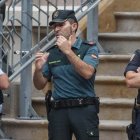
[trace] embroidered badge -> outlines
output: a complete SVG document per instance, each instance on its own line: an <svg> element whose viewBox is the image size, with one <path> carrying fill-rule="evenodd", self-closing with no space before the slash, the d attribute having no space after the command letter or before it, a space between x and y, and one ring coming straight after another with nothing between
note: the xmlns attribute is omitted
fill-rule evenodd
<svg viewBox="0 0 140 140"><path fill-rule="evenodd" d="M59 14L59 11L55 11L53 14L53 18L57 18Z"/></svg>
<svg viewBox="0 0 140 140"><path fill-rule="evenodd" d="M92 41L87 42L91 45L93 45L95 43Z"/></svg>
<svg viewBox="0 0 140 140"><path fill-rule="evenodd" d="M55 60L57 61L52 61L48 63L50 64L60 63L62 61L60 60Z"/></svg>

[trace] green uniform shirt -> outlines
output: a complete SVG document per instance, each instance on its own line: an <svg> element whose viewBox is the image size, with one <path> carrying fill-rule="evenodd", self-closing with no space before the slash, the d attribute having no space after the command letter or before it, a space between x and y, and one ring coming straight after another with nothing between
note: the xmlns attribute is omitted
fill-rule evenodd
<svg viewBox="0 0 140 140"><path fill-rule="evenodd" d="M95 74L89 79L88 80L84 78L77 73L74 68L70 63L66 56L56 47L55 47L49 50L49 52L50 54L48 58L48 62L44 65L43 72L43 74L46 78L51 79L52 83L53 81L53 86L52 95L55 100L59 99L70 98L90 97L94 97L95 95L94 86ZM96 45L94 44L89 44L89 43L84 41L80 38L77 38L77 39L73 46L72 45L72 49L76 54L76 55L82 59L83 59L83 61L92 66L96 69L99 62L98 57L98 49ZM93 57L90 55L93 55L97 57Z"/></svg>

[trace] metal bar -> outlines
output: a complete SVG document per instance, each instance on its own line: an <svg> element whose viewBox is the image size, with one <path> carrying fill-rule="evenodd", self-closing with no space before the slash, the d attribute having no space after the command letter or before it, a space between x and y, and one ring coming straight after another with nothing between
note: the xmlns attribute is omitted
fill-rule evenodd
<svg viewBox="0 0 140 140"><path fill-rule="evenodd" d="M9 13L11 5L12 7L13 0L11 0L11 1L8 7L8 11L7 18L7 23L9 19Z"/></svg>
<svg viewBox="0 0 140 140"><path fill-rule="evenodd" d="M76 1L72 0L72 10L74 10L74 2Z"/></svg>
<svg viewBox="0 0 140 140"><path fill-rule="evenodd" d="M94 8L98 5L101 0L95 0L97 1L86 10L82 12L78 17L77 15L77 19L78 21L81 20L86 14L87 16L87 12L88 13Z"/></svg>
<svg viewBox="0 0 140 140"><path fill-rule="evenodd" d="M48 3L54 7L56 9L57 9L57 5L53 4L52 2L48 1ZM56 0L56 1L57 1L58 0Z"/></svg>
<svg viewBox="0 0 140 140"><path fill-rule="evenodd" d="M11 47L7 39L5 37L1 32L0 35L2 38L6 43L8 45L9 49L11 49ZM3 43L0 43L3 44ZM3 42L3 41L2 42Z"/></svg>
<svg viewBox="0 0 140 140"><path fill-rule="evenodd" d="M30 118L31 114L32 115L30 111L31 103L32 84L32 72L31 65L27 65L29 66L21 72L21 76L20 97L19 107L20 109L20 117L24 117ZM32 0L22 0L22 22L21 20L23 26L22 26L21 30L21 34L23 39L21 43L21 51L29 51L31 49L32 43L32 21L31 17L27 14L25 13L29 13L29 15L32 15ZM23 65L27 60L28 62L28 57L26 60L22 60Z"/></svg>
<svg viewBox="0 0 140 140"><path fill-rule="evenodd" d="M35 60L35 55L33 55L28 61L24 63L25 64L21 66L18 70L19 71L17 71L9 77L10 82L11 81L18 75L19 75L22 70L23 70ZM45 45L47 46L45 46L41 49L39 50L42 52L44 52L51 48L54 43L55 43L56 39L55 38L53 39L48 43Z"/></svg>
<svg viewBox="0 0 140 140"><path fill-rule="evenodd" d="M17 0L15 0L14 4L16 5L17 4L22 1L20 0L15 1Z"/></svg>
<svg viewBox="0 0 140 140"><path fill-rule="evenodd" d="M40 49L46 44L49 42L48 38L53 37L51 36L55 33L52 31L47 35L49 36L44 37L40 42L33 47L32 46L31 50L27 51L29 53L27 53L20 59L22 60L27 59L25 58L29 57L34 53ZM15 67L19 64L21 64L20 60L19 63L18 61L15 65Z"/></svg>
<svg viewBox="0 0 140 140"><path fill-rule="evenodd" d="M46 33L48 36L49 32L49 16L47 18L47 24ZM47 2L47 10L48 16L49 14L50 16L49 9L50 11L49 7L50 9L49 2ZM48 37L47 40L48 42Z"/></svg>
<svg viewBox="0 0 140 140"><path fill-rule="evenodd" d="M15 25L15 19L14 21L15 17L15 8L19 1L17 3L16 0L11 0L11 2L8 8L7 24L8 26L9 21L12 25L12 28L10 32L11 32L11 34L13 37L14 38L15 33L18 37L20 37L21 38L19 34L16 32ZM13 69L14 63L14 57L13 53L14 55L15 46L15 42L13 42L13 40L12 41L10 37L9 43L11 44L12 48L10 51L11 59L9 60L11 60L10 64ZM12 12L12 16L10 19L10 8L14 9L13 10Z"/></svg>
<svg viewBox="0 0 140 140"><path fill-rule="evenodd" d="M38 11L39 9L38 14L38 22L39 20L38 27L38 43L40 40L40 34L41 28L40 27L40 23L41 15L40 17L41 11L45 14L46 14L40 7L41 3L40 5L40 0L39 0L38 4L39 3Z"/></svg>
<svg viewBox="0 0 140 140"><path fill-rule="evenodd" d="M100 53L104 53L105 52L103 48L102 48L100 44L99 46L98 39L98 6L96 7L89 12L87 18L87 40L89 41L96 42L97 45ZM92 0L93 3L95 0Z"/></svg>
<svg viewBox="0 0 140 140"><path fill-rule="evenodd" d="M48 16L50 15L45 12L38 6L34 4L32 5L40 10L38 11L40 11L46 15Z"/></svg>
<svg viewBox="0 0 140 140"><path fill-rule="evenodd" d="M98 5L97 7L93 9L88 13L87 18L87 40L90 41L98 40Z"/></svg>
<svg viewBox="0 0 140 140"><path fill-rule="evenodd" d="M90 2L88 1L87 1L85 2L81 2L80 7L79 8L75 10L75 14L76 13L80 11L84 12L83 11L82 9L86 6L88 6L86 7L91 6Z"/></svg>
<svg viewBox="0 0 140 140"><path fill-rule="evenodd" d="M66 0L64 0L64 10L66 10L66 2L67 4Z"/></svg>

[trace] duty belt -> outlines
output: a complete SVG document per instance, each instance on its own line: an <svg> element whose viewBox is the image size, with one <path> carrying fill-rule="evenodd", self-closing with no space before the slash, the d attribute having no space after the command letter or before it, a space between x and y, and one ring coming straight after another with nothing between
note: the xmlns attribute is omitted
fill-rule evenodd
<svg viewBox="0 0 140 140"><path fill-rule="evenodd" d="M51 101L51 108L52 108L56 109L61 108L76 107L88 105L96 105L97 103L98 101L99 103L99 98L97 97L92 97L88 98L80 98L76 99L78 98L74 99L66 99L55 101Z"/></svg>

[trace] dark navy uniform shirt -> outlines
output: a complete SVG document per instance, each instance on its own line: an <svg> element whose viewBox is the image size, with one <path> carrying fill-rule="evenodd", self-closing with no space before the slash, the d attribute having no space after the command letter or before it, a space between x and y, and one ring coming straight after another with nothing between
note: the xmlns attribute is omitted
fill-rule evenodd
<svg viewBox="0 0 140 140"><path fill-rule="evenodd" d="M137 72L137 68L140 67L140 49L136 50L134 54L132 56L125 70L124 74L125 76L128 71L132 71Z"/></svg>
<svg viewBox="0 0 140 140"><path fill-rule="evenodd" d="M55 47L49 51L50 53L49 57L48 58L48 62L44 65L43 72L44 77L48 78L49 80L50 78L53 83L53 86L52 95L55 100L60 99L70 98L89 97L95 97L96 95L95 96L94 86L95 74L89 79L88 80L79 75L75 70L73 65L71 65L69 61L65 55L56 47ZM73 46L72 45L72 49L76 54L76 55L82 59L83 59L83 61L92 66L96 69L99 62L98 55L98 49L96 45L94 44L88 44L88 43L83 41L81 38L77 38L77 39ZM93 55L97 57L93 57L90 55ZM86 52L85 48L88 48Z"/></svg>

